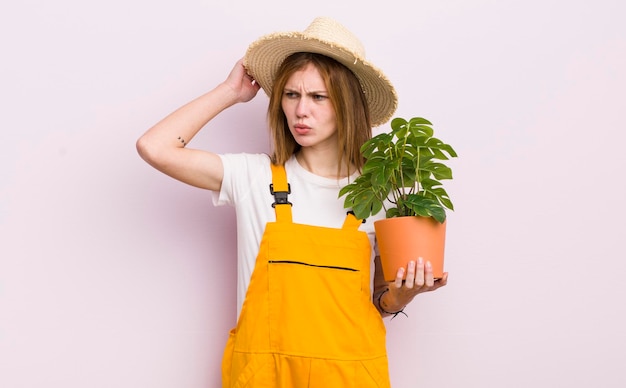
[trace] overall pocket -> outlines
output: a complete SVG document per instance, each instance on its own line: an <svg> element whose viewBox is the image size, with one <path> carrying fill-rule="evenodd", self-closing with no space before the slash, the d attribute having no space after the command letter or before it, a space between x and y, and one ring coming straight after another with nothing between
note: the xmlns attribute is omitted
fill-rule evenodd
<svg viewBox="0 0 626 388"><path fill-rule="evenodd" d="M282 353L312 357L339 358L358 353L360 334L359 329L365 313L365 308L369 302L362 288L362 271L351 267L324 265L288 260L268 260L270 345L274 350Z"/></svg>

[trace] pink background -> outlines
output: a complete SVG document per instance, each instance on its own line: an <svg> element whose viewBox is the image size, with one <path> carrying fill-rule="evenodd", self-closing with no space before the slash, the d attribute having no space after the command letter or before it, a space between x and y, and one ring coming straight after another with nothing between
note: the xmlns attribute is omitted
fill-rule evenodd
<svg viewBox="0 0 626 388"><path fill-rule="evenodd" d="M371 60L395 82L401 99L397 117L423 116L434 122L439 137L455 146L461 157L451 163L456 177L447 186L458 210L450 214L447 250L448 288L419 298L406 309L409 316L386 321L393 388L426 387L625 387L623 364L626 354L624 219L626 215L623 138L626 103L626 3L620 0L464 1L378 2L321 0L309 4L275 0L238 2L117 0L102 2L31 0L0 5L0 126L0 388L202 388L219 386L219 364L228 329L235 324L235 229L232 209L212 207L209 193L179 183L151 169L137 155L133 144L143 131L174 109L222 81L250 42L267 32L301 30L317 15L334 16L362 38ZM267 98L261 93L252 103L236 106L211 123L189 146L224 152L266 152L265 109Z"/></svg>

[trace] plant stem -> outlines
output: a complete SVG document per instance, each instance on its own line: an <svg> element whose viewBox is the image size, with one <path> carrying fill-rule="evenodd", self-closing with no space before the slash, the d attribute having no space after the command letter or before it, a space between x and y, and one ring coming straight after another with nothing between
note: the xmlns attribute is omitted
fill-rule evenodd
<svg viewBox="0 0 626 388"><path fill-rule="evenodd" d="M402 197L405 199L407 196L403 171L403 158L405 154L406 145L407 143L408 137L410 133L409 128L407 128L407 130L403 140L401 152L399 156L399 169L401 185L400 186ZM405 209L404 205L402 208ZM408 122L407 125L408 127ZM405 215L407 214L402 214Z"/></svg>
<svg viewBox="0 0 626 388"><path fill-rule="evenodd" d="M416 172L415 187L418 194L420 191L421 184L420 179L421 179L419 174L418 171L420 171L420 165L421 147L417 146L417 151Z"/></svg>

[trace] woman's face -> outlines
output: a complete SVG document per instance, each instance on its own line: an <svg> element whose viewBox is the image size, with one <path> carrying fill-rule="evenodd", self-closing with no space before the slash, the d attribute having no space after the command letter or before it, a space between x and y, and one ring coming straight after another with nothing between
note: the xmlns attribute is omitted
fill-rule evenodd
<svg viewBox="0 0 626 388"><path fill-rule="evenodd" d="M330 100L324 81L316 67L309 63L302 69L292 74L286 83L283 92L281 104L287 120L290 131L298 144L302 147L337 147L337 139L336 117L333 104Z"/></svg>

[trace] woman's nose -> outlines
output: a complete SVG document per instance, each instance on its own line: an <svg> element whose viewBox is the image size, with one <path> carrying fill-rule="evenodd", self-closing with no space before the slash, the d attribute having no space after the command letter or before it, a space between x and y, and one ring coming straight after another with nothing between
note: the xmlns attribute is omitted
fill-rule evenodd
<svg viewBox="0 0 626 388"><path fill-rule="evenodd" d="M307 115L308 113L308 104L306 100L306 98L300 98L298 101L296 108L296 114L298 117L302 117Z"/></svg>

